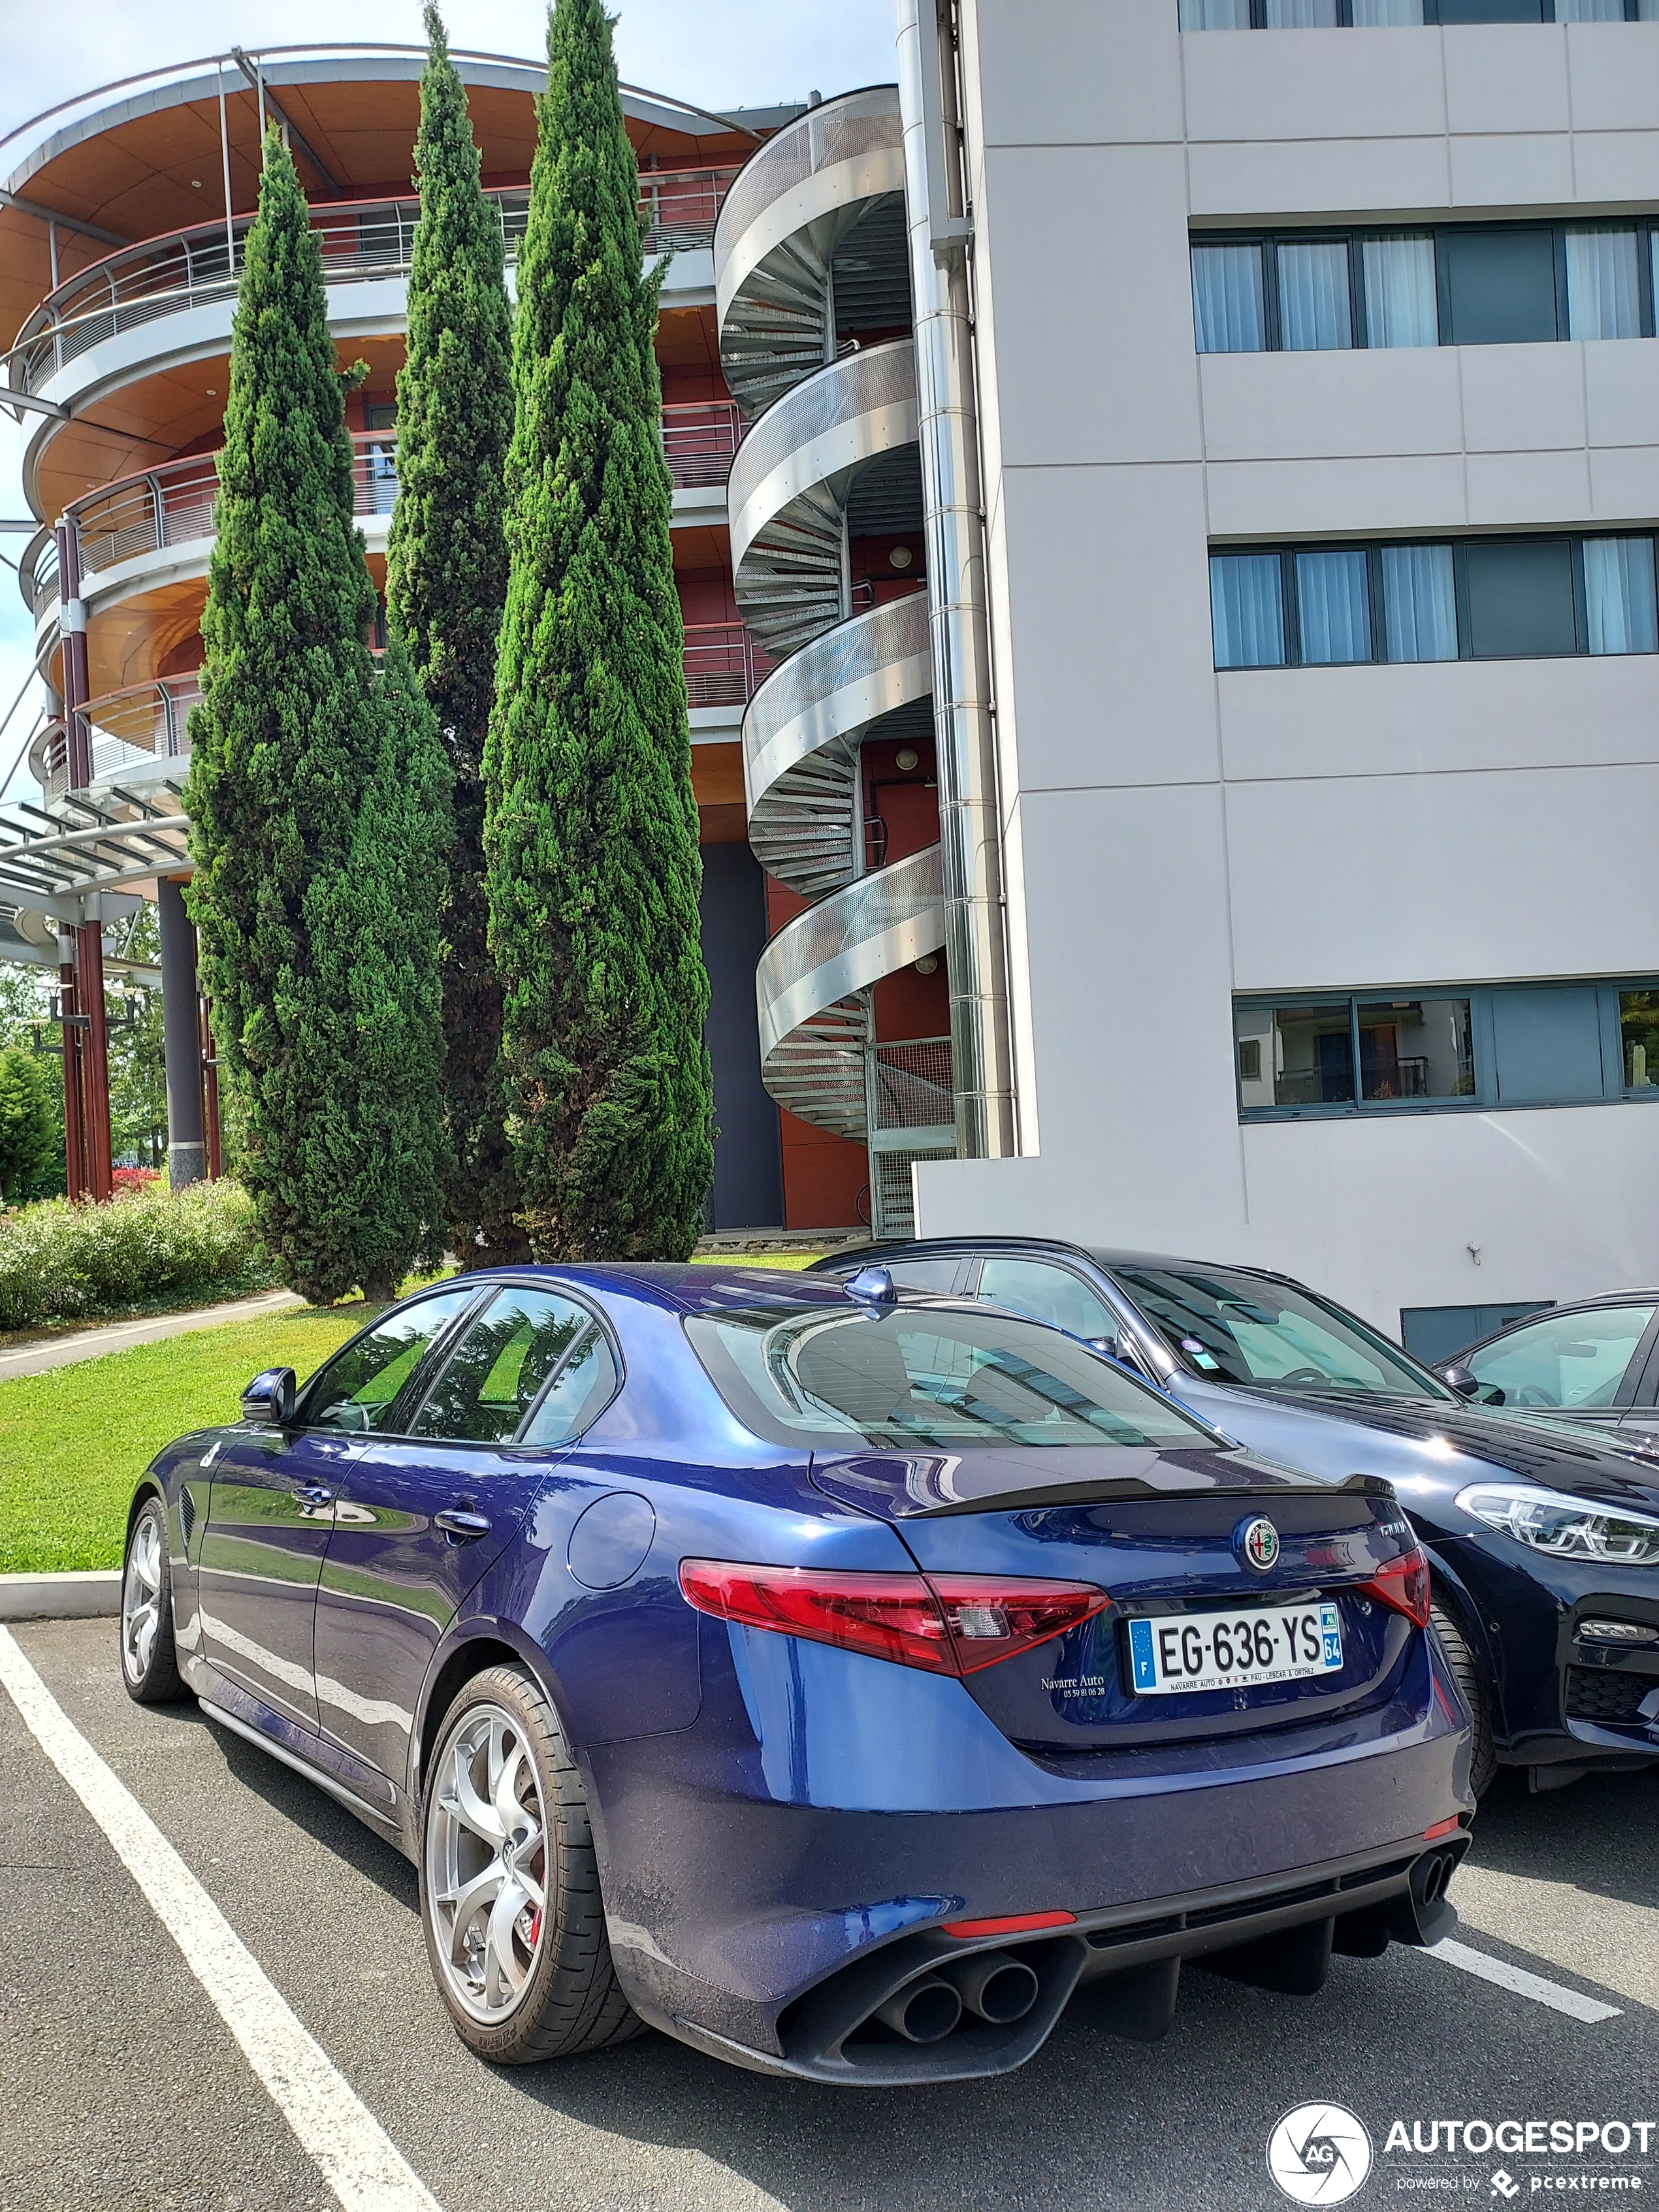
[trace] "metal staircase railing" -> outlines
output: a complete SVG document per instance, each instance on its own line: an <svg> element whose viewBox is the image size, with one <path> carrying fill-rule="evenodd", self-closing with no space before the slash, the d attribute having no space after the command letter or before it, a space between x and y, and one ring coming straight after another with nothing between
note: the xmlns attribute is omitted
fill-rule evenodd
<svg viewBox="0 0 1659 2212"><path fill-rule="evenodd" d="M890 530L912 500L920 522L915 370L911 340L885 334L908 320L902 217L903 163L896 94L879 88L813 110L757 153L729 189L714 234L716 295L725 380L750 422L726 484L735 592L745 623L782 662L757 689L743 725L750 842L770 875L814 902L771 939L756 970L763 1079L774 1099L801 1119L870 1147L872 1212L878 1233L905 1233L910 1224L908 1162L955 1149L948 1039L877 1043L872 993L883 979L945 945L939 846L866 872L859 753L873 729L931 696L928 602L925 590L855 612L848 572L849 516L861 532Z"/></svg>

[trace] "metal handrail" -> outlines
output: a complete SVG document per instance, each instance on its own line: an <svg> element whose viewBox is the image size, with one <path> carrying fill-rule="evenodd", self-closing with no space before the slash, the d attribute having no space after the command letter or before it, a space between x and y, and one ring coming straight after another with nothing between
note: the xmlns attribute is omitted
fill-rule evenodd
<svg viewBox="0 0 1659 2212"><path fill-rule="evenodd" d="M36 397L48 380L70 362L123 330L203 305L234 298L252 214L233 219L234 258L223 221L183 228L117 251L77 272L46 297L26 320L4 362L10 386ZM325 204L313 209L312 228L319 240L325 281L334 284L406 276L421 204L412 197ZM640 203L647 255L711 246L720 207L739 165L641 172ZM496 207L509 264L514 261L528 219L529 186L490 187L486 195Z"/></svg>
<svg viewBox="0 0 1659 2212"><path fill-rule="evenodd" d="M944 926L939 846L936 843L847 885L793 918L769 941L757 969L757 994L763 1077L769 1063L793 1032L826 1009L871 987L899 967L944 946Z"/></svg>
<svg viewBox="0 0 1659 2212"><path fill-rule="evenodd" d="M663 448L676 489L723 485L743 434L742 419L734 403L728 399L689 403L665 403L661 409Z"/></svg>
<svg viewBox="0 0 1659 2212"><path fill-rule="evenodd" d="M123 688L89 701L82 712L89 727L93 780L96 781L149 757L183 757L189 752L187 714L201 696L199 671ZM61 724L53 730L42 750L37 770L47 799L60 796L68 787L68 737Z"/></svg>
<svg viewBox="0 0 1659 2212"><path fill-rule="evenodd" d="M689 705L692 708L744 705L775 663L740 621L685 625L684 664Z"/></svg>

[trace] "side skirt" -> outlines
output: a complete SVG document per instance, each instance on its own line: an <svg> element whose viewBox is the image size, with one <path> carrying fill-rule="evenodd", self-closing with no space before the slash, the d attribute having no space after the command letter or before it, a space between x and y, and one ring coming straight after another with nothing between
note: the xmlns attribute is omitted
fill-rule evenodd
<svg viewBox="0 0 1659 2212"><path fill-rule="evenodd" d="M198 1695L204 1716L226 1727L324 1790L408 1857L413 1858L400 1803L401 1794L384 1776L322 1740L298 1729L206 1664Z"/></svg>

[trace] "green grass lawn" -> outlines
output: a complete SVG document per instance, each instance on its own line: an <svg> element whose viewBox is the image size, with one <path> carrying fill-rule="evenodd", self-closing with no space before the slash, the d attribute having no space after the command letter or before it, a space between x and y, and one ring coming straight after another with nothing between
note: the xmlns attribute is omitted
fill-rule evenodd
<svg viewBox="0 0 1659 2212"><path fill-rule="evenodd" d="M173 1437L190 1430L236 1419L240 1389L256 1371L290 1364L302 1379L362 1323L367 1310L356 1301L332 1310L297 1309L211 1328L0 1383L0 1572L49 1571L119 1566L127 1510L135 1482L158 1450ZM813 1255L724 1255L715 1263L801 1267Z"/></svg>

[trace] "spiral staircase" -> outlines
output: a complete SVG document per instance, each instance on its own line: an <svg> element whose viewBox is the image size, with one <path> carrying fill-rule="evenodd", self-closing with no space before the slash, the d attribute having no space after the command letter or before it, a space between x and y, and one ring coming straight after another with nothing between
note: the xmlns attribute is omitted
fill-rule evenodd
<svg viewBox="0 0 1659 2212"><path fill-rule="evenodd" d="M881 87L817 106L763 145L732 185L714 231L716 299L724 376L747 425L726 484L735 593L744 623L781 662L753 694L741 732L750 846L769 875L811 903L771 938L756 972L763 1080L774 1100L803 1121L868 1146L872 1226L878 1236L910 1233L912 1161L955 1152L955 1121L948 1039L876 1040L872 992L881 979L944 948L945 929L938 843L878 869L866 866L860 751L871 737L930 738L932 728L928 599L925 589L859 609L850 584L849 541L920 530L921 509L915 373L909 326L903 160L897 92Z"/></svg>

